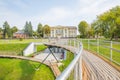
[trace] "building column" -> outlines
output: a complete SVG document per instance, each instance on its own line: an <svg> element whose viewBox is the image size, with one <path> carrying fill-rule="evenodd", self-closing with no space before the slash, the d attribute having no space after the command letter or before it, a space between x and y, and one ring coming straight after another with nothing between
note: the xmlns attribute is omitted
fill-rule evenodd
<svg viewBox="0 0 120 80"><path fill-rule="evenodd" d="M63 29L63 37L65 37L65 29Z"/></svg>
<svg viewBox="0 0 120 80"><path fill-rule="evenodd" d="M67 28L67 37L69 37L69 33Z"/></svg>
<svg viewBox="0 0 120 80"><path fill-rule="evenodd" d="M51 38L53 34L52 33L52 29L50 32L50 36Z"/></svg>
<svg viewBox="0 0 120 80"><path fill-rule="evenodd" d="M54 28L54 37L56 37L55 34L56 34L56 30Z"/></svg>

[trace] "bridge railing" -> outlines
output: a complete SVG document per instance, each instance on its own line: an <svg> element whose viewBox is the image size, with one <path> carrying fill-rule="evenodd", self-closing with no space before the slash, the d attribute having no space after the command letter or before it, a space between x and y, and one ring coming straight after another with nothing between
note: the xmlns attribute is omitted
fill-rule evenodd
<svg viewBox="0 0 120 80"><path fill-rule="evenodd" d="M74 59L72 61L68 66L56 79L57 80L82 80L82 55L81 57L83 48L82 42L81 44L80 41L78 41L74 39L72 40L67 40L68 42L69 43L64 45L74 46L76 50L75 51L77 52L74 53L75 55Z"/></svg>
<svg viewBox="0 0 120 80"><path fill-rule="evenodd" d="M120 42L110 41L103 40L97 39L80 39L79 42L80 40L83 44L85 49L89 50L98 54L98 55L102 55L104 57L108 59L112 62L116 63L116 64L120 65Z"/></svg>

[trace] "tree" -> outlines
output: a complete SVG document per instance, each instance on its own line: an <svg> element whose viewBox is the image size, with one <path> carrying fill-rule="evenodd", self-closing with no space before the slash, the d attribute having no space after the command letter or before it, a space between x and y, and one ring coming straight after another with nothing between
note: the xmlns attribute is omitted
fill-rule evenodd
<svg viewBox="0 0 120 80"><path fill-rule="evenodd" d="M0 28L0 38L4 37L2 36L3 30L4 29Z"/></svg>
<svg viewBox="0 0 120 80"><path fill-rule="evenodd" d="M88 23L85 21L81 21L78 26L78 29L81 36L83 38L87 37L87 33Z"/></svg>
<svg viewBox="0 0 120 80"><path fill-rule="evenodd" d="M98 32L98 30L101 31L101 33L104 37L109 38L110 38L111 41L114 37L115 38L118 39L116 38L120 37L120 6L117 6L105 12L97 17L96 21L91 24L95 24L94 27L95 28L96 28ZM96 23L97 21L97 25Z"/></svg>
<svg viewBox="0 0 120 80"><path fill-rule="evenodd" d="M87 37L89 38L93 37L92 38L96 35L94 35L94 29L91 25L89 28L88 26Z"/></svg>
<svg viewBox="0 0 120 80"><path fill-rule="evenodd" d="M13 33L14 33L18 31L18 28L15 26L14 26L11 28L12 32Z"/></svg>
<svg viewBox="0 0 120 80"><path fill-rule="evenodd" d="M46 25L43 27L44 35L46 35L46 37L49 37L50 35L50 26Z"/></svg>
<svg viewBox="0 0 120 80"><path fill-rule="evenodd" d="M18 30L16 26L13 26L11 29L12 35L13 37L13 33L17 32Z"/></svg>
<svg viewBox="0 0 120 80"><path fill-rule="evenodd" d="M43 28L41 23L39 23L38 26L37 30L38 36L39 37L43 37Z"/></svg>
<svg viewBox="0 0 120 80"><path fill-rule="evenodd" d="M33 34L32 25L30 21L29 24L26 20L26 23L24 27L24 32L27 33L31 38Z"/></svg>
<svg viewBox="0 0 120 80"><path fill-rule="evenodd" d="M2 27L1 29L0 27L0 34L3 30Z"/></svg>
<svg viewBox="0 0 120 80"><path fill-rule="evenodd" d="M28 26L29 24L29 29L28 30L29 36L32 36L33 35L32 24L30 21L29 23Z"/></svg>
<svg viewBox="0 0 120 80"><path fill-rule="evenodd" d="M3 37L6 38L10 38L12 35L12 33L9 25L7 21L5 21L3 25Z"/></svg>
<svg viewBox="0 0 120 80"><path fill-rule="evenodd" d="M33 35L35 38L40 35L35 31L33 31Z"/></svg>

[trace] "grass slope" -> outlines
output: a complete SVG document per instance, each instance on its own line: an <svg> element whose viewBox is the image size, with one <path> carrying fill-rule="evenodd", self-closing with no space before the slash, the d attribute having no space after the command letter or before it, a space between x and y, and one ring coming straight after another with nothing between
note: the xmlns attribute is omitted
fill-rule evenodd
<svg viewBox="0 0 120 80"><path fill-rule="evenodd" d="M28 43L22 43L24 44L20 43L15 43L17 44L0 44L0 54L6 54L17 55L21 55L23 50L28 46Z"/></svg>
<svg viewBox="0 0 120 80"><path fill-rule="evenodd" d="M0 59L0 80L54 80L55 78L51 70L48 66L44 65L42 65L38 71L36 71L33 65L39 65L38 63L25 60L13 59Z"/></svg>
<svg viewBox="0 0 120 80"><path fill-rule="evenodd" d="M67 52L67 56L66 60L64 60L62 61L63 65L62 64L59 68L61 72L68 66L73 59L74 58L74 54L68 51Z"/></svg>
<svg viewBox="0 0 120 80"><path fill-rule="evenodd" d="M8 44L9 43L13 44L16 43L14 44L19 43L24 43L37 42L47 42L49 40L47 39L24 39L21 41L18 39L0 39L0 44Z"/></svg>

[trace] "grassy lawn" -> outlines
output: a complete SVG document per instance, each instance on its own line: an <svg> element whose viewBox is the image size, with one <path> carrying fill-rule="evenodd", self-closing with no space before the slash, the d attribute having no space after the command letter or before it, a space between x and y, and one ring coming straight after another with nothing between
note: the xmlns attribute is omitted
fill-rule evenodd
<svg viewBox="0 0 120 80"><path fill-rule="evenodd" d="M0 54L4 54L13 55L22 55L23 50L28 46L30 42L40 42L48 40L46 39L23 39L23 41L17 40L18 39L10 40L5 40L1 39L0 42ZM42 45L38 45L40 46L37 46L37 51L41 51L47 48L45 47L47 46Z"/></svg>
<svg viewBox="0 0 120 80"><path fill-rule="evenodd" d="M1 57L0 62L0 80L54 80L55 78L51 70L48 66L44 65L42 65L38 71L36 71L33 65L37 65L36 66L40 64L35 62L25 60L13 59L4 59L6 58L2 59Z"/></svg>
<svg viewBox="0 0 120 80"><path fill-rule="evenodd" d="M62 61L63 65L62 64L59 68L61 72L70 64L74 57L74 54L68 51L67 52L67 56L66 60L64 60Z"/></svg>
<svg viewBox="0 0 120 80"><path fill-rule="evenodd" d="M23 50L28 46L28 43L15 43L17 44L13 43L15 44L11 44L7 43L9 44L0 44L0 54L4 54L15 55L21 55Z"/></svg>
<svg viewBox="0 0 120 80"><path fill-rule="evenodd" d="M38 45L37 48L37 52L39 52L44 50L48 47L47 46L43 45Z"/></svg>
<svg viewBox="0 0 120 80"><path fill-rule="evenodd" d="M24 43L37 42L47 42L49 40L47 39L24 39L21 41L18 39L0 39L0 44L4 44L13 43L13 44L20 43Z"/></svg>
<svg viewBox="0 0 120 80"><path fill-rule="evenodd" d="M59 68L61 72L70 64L74 57L74 54L68 51L67 52L67 56L66 60L64 60L62 61L63 65L59 66ZM74 72L73 70L67 80L74 80Z"/></svg>
<svg viewBox="0 0 120 80"><path fill-rule="evenodd" d="M45 65L42 65L40 68L40 70L36 71L34 65L38 66L40 64L35 62L24 60L14 59L10 59L4 58L6 59L0 58L0 80L54 80L55 78L53 73L49 67ZM16 39L14 40L0 40L0 54L18 55L22 55L22 51L28 46L30 42L41 42L45 41L45 39L41 40L43 39L25 39L22 41L20 41ZM42 51L47 48L47 47L43 45L39 45L37 46L37 50L38 52Z"/></svg>

